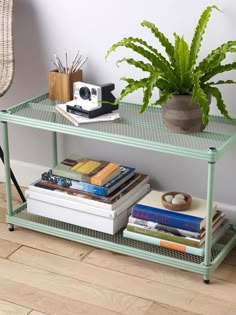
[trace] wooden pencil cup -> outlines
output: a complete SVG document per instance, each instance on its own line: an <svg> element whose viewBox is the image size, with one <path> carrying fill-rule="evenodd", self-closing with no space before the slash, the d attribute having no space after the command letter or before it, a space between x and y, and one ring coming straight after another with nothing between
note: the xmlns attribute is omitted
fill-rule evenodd
<svg viewBox="0 0 236 315"><path fill-rule="evenodd" d="M54 70L49 72L48 80L49 86L49 98L65 102L73 99L73 83L78 81L82 81L82 70L78 70L77 72L67 73L60 73L56 70Z"/></svg>

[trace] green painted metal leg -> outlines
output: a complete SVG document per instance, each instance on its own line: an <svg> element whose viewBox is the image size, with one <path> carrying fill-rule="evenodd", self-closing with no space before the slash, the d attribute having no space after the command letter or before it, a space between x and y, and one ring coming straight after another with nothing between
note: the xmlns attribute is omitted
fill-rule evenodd
<svg viewBox="0 0 236 315"><path fill-rule="evenodd" d="M8 127L6 122L2 122L3 130L3 145L4 155L5 175L5 182L6 190L7 210L7 214L8 216L12 216L13 212L12 203L11 182L10 171L10 163L9 152L8 133ZM14 229L14 225L12 224L8 224L8 227L10 231L13 231Z"/></svg>
<svg viewBox="0 0 236 315"><path fill-rule="evenodd" d="M53 162L52 160L53 166L54 166L58 164L57 149L57 134L56 132L52 132L52 150Z"/></svg>
<svg viewBox="0 0 236 315"><path fill-rule="evenodd" d="M211 254L212 234L212 217L213 195L214 179L215 167L214 154L216 153L216 149L214 148L209 148L209 153L211 156L210 162L208 162L208 172L207 193L207 208L206 229L205 250L204 263L205 267L209 267L211 264ZM209 283L210 274L208 270L207 269L204 273L204 278L203 276L204 283Z"/></svg>

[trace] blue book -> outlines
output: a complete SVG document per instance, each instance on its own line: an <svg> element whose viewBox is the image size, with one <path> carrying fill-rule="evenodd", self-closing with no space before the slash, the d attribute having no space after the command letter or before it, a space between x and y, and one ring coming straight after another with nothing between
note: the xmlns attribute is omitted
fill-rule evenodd
<svg viewBox="0 0 236 315"><path fill-rule="evenodd" d="M51 170L42 174L41 178L44 181L58 185L63 187L70 188L87 192L97 195L103 196L107 196L117 189L118 188L124 183L134 176L135 172L135 168L130 167L126 166L120 166L120 174L111 180L106 184L104 186L100 186L81 181L74 180L67 178L61 176L53 175Z"/></svg>
<svg viewBox="0 0 236 315"><path fill-rule="evenodd" d="M205 227L206 221L206 211L207 205L206 200L201 199L197 198L193 198L191 206L188 210L182 211L176 211L165 209L161 202L161 197L163 192L153 190L139 201L132 209L132 217L145 220L159 223L165 225L195 232L199 232ZM213 204L212 215L214 216L217 210L217 204L215 203Z"/></svg>

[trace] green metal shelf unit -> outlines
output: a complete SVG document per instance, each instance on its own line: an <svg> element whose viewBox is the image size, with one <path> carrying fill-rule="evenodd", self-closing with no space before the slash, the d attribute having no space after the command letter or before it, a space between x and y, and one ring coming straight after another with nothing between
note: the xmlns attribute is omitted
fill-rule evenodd
<svg viewBox="0 0 236 315"><path fill-rule="evenodd" d="M143 114L139 114L139 105L126 103L120 104L120 111L121 120L117 122L95 123L76 127L59 113L55 110L54 105L59 102L48 99L48 93L26 101L1 112L0 119L2 123L3 139L3 146L5 161L5 173L7 204L7 221L10 230L14 230L15 225L101 248L182 269L202 274L205 283L209 283L210 275L220 264L236 243L236 234L235 227L231 225L228 231L212 246L211 241L212 224L211 226L215 165L217 160L230 148L236 144L236 120L229 121L222 117L211 116L209 125L204 132L193 134L177 134L167 131L162 124L160 108L150 106ZM12 205L10 171L10 159L8 133L8 123L26 126L51 131L52 135L52 155L53 165L57 164L57 133L61 133L120 144L155 151L207 161L208 165L206 238L204 250L204 257L189 254L170 249L166 249L139 241L123 238L122 231L113 236L103 233L28 213L26 202L14 209Z"/></svg>

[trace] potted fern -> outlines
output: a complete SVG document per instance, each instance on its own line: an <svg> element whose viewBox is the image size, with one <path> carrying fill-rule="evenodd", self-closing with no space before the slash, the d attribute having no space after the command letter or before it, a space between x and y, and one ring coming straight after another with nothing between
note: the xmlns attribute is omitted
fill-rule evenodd
<svg viewBox="0 0 236 315"><path fill-rule="evenodd" d="M213 9L220 10L214 5L207 7L202 13L195 29L191 44L188 45L184 38L174 33L174 43L172 44L166 36L152 23L144 20L141 25L149 29L159 42L165 48L166 56L159 52L158 49L150 45L141 38L131 37L127 37L116 43L108 50L105 59L114 51L119 47L123 46L131 50L140 55L142 60L136 60L132 58L125 58L118 60L117 65L123 62L140 69L149 75L139 80L124 77L122 78L127 84L121 92L120 96L116 99L116 105L127 95L139 89L143 89L143 99L140 113L144 112L149 105L154 89L157 88L160 90L159 98L151 105L162 105L163 122L167 128L175 132L185 133L202 131L209 122L210 101L212 96L216 99L216 103L219 110L224 117L231 119L218 86L224 84L232 84L236 82L232 80L211 80L218 74L236 69L236 62L228 63L224 63L227 53L232 53L236 52L236 41L229 41L225 43L213 50L204 58L199 63L198 55L205 30L207 26L211 13Z"/></svg>

